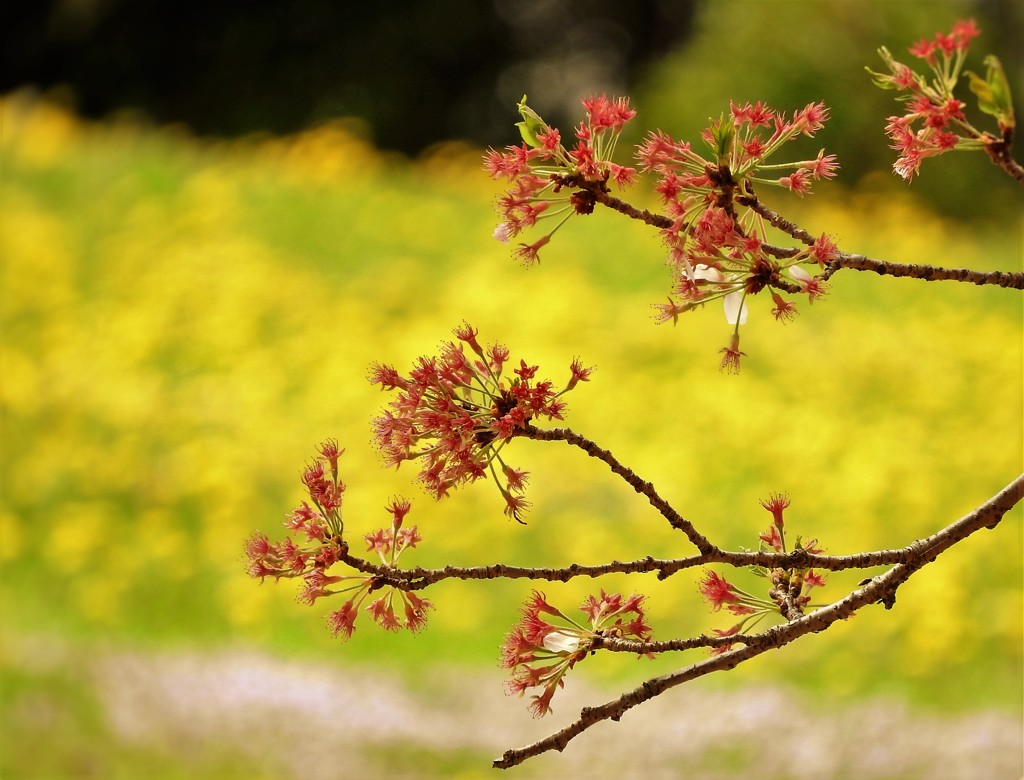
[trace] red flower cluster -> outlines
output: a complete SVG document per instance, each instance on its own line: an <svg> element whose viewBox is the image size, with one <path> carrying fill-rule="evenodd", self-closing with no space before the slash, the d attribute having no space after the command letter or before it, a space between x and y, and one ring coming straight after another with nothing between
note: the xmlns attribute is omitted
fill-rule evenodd
<svg viewBox="0 0 1024 780"><path fill-rule="evenodd" d="M798 263L826 264L837 256L838 249L824 234L813 246L781 259L762 251L765 232L762 217L749 210L738 211L737 196L752 195L754 183L781 186L802 195L810 192L812 181L834 177L838 166L835 156L820 151L814 159L768 165L766 161L785 144L801 135L813 137L828 119L828 108L815 102L787 116L759 102L732 106L729 115L714 123L702 134L712 153L706 156L660 131L651 133L635 154L641 169L659 176L656 187L672 225L662 231L677 278L667 304L656 305L658 322L677 321L679 315L716 298L724 300L727 321L734 326L733 344L724 350L723 369L734 371L739 368L738 326L746 320L745 297L768 287L793 292L794 283L779 276L784 271L799 272ZM612 177L621 185L632 183L637 171L610 162L621 127L635 115L624 98L612 101L602 96L583 101L588 117L576 130L577 146L570 151L562 145L559 133L522 102L519 107L523 121L518 124L524 139L522 147L508 147L505 153L489 150L484 165L494 178L507 177L513 184L499 202L503 218L494 235L504 242L546 217L561 216L555 227L531 244L522 243L516 253L525 263L532 263L557 229L574 213L591 213L596 203L593 183L603 188ZM774 317L785 321L795 316L796 306L773 290ZM813 300L825 292L821 282L806 284L800 276L795 284Z"/></svg>
<svg viewBox="0 0 1024 780"><path fill-rule="evenodd" d="M718 205L708 205L675 217L672 226L661 232L670 249L669 260L674 272L674 287L667 304L655 304L657 322L677 321L679 315L713 300L722 300L726 321L733 326L733 334L722 365L723 370L739 370L739 326L746 323L748 312L746 298L768 288L774 305L771 311L776 320L787 321L796 314L796 304L781 294L782 289L796 289L805 294L812 303L828 291L823 282L803 269L798 263L810 262L821 268L837 256L838 250L829 237L823 234L811 245L783 261L764 251L764 228L761 220L750 212L745 212L738 217Z"/></svg>
<svg viewBox="0 0 1024 780"><path fill-rule="evenodd" d="M906 103L906 111L901 117L888 117L886 129L892 148L900 153L893 167L895 172L908 181L918 172L924 158L937 156L959 146L965 141L977 141L982 134L970 126L963 112L965 105L952 94L960 78L970 41L980 33L973 19L957 22L949 34L938 33L932 40L922 40L910 47L909 52L924 61L932 72L931 80L915 72L913 68L895 60L884 46L878 51L889 70L888 74L870 72L877 86L905 93L897 98Z"/></svg>
<svg viewBox="0 0 1024 780"><path fill-rule="evenodd" d="M704 206L717 200L715 193L724 186L745 190L744 181L780 186L800 194L810 193L812 180L834 177L838 166L835 155L825 155L823 149L814 159L767 166L767 160L786 143L801 135L813 137L828 119L828 108L822 103L811 103L788 118L774 109L759 102L738 106L731 103L729 116L712 123L701 135L711 151L710 157L703 156L692 149L689 142L680 142L661 131L653 131L638 148L636 156L642 170L656 173L660 177L655 189L660 195L670 217L681 217L687 222ZM786 176L775 176L778 170L790 171Z"/></svg>
<svg viewBox="0 0 1024 780"><path fill-rule="evenodd" d="M245 551L249 561L247 572L255 578L263 579L272 575L275 579L301 577L316 585L323 585L324 571L338 560L343 523L342 518L342 495L345 489L338 472L338 460L343 451L338 449L337 441L329 438L318 447L318 456L303 470L302 479L313 505L305 501L289 515L285 525L290 530L302 533L307 545L296 544L290 537L274 545L264 533L257 532L245 543ZM307 588L311 594L316 590ZM315 600L313 595L308 602Z"/></svg>
<svg viewBox="0 0 1024 780"><path fill-rule="evenodd" d="M948 59L964 53L968 50L970 41L979 35L980 31L973 19L956 21L950 34L937 33L933 40L923 39L914 44L909 50L911 54L925 60L931 66L937 66L936 53L940 53L942 58Z"/></svg>
<svg viewBox="0 0 1024 780"><path fill-rule="evenodd" d="M588 655L595 636L650 642L653 631L646 622L642 603L645 597L636 593L626 598L618 594L607 594L602 590L599 596L590 596L579 606L589 620L589 628L573 620L546 601L544 594L534 590L522 607L522 619L507 636L502 648L501 666L511 670L512 678L508 684L509 693L523 695L528 688L542 688L542 692L531 697L530 709L536 718L551 712L550 702L557 689L563 686L565 674ZM543 614L560 619L562 625L556 625L544 619Z"/></svg>
<svg viewBox="0 0 1024 780"><path fill-rule="evenodd" d="M379 588L376 576L365 577L353 577L356 583L343 590L353 593L344 605L328 617L328 624L335 635L342 634L346 639L354 632L354 623L361 606L371 593L380 592L379 596L364 607L378 625L387 630L399 630L402 626L416 633L425 626L428 611L433 605L429 600L419 597L415 593L390 586ZM410 502L403 499L395 499L386 507L393 517L390 529L380 529L364 536L369 551L376 550L383 564L390 567L396 566L399 557L405 550L416 546L422 539L415 525L404 529L403 522L411 507ZM396 613L396 603L405 618L401 620Z"/></svg>
<svg viewBox="0 0 1024 780"><path fill-rule="evenodd" d="M793 318L797 307L777 291L793 283L781 276L787 270L811 301L825 293L821 285L797 264L808 261L821 266L835 258L838 249L825 234L813 246L783 260L764 252L765 228L759 215L739 207L733 196L750 193L753 183L778 185L802 195L810 192L813 180L833 177L838 167L835 156L820 152L815 159L767 166L765 161L786 143L800 135L813 136L829 117L824 103L810 104L788 118L760 102L731 107L729 116L711 124L702 135L712 152L710 159L694 151L688 142L679 142L660 131L651 133L636 153L641 169L659 175L656 189L673 224L662 232L676 280L667 304L656 304L656 322L677 321L679 315L711 300L722 299L728 324L735 326L729 347L723 349L722 370L737 371L741 355L738 329L747 319L746 297L772 286L773 314L779 321ZM789 170L786 175L776 176L778 169Z"/></svg>
<svg viewBox="0 0 1024 780"><path fill-rule="evenodd" d="M425 623L430 602L412 593L388 586L380 588L376 577L363 575L333 575L326 572L342 557L341 496L345 488L338 475L338 458L343 451L337 449L337 441L329 440L321 445L318 457L303 472L302 478L315 508L305 501L289 515L285 525L290 530L303 532L304 542L296 543L290 536L274 545L263 532L257 532L246 541L244 550L249 560L247 571L253 578L302 578L303 586L297 598L300 603L311 605L319 598L345 593L353 593L342 607L328 616L328 625L336 635L351 636L361 607L371 593L379 592L379 596L365 607L375 621L385 629L396 630L403 626L417 632ZM369 550L376 550L385 566L395 566L401 553L422 540L415 527L403 528L403 522L410 509L408 500L395 499L386 507L392 516L392 527L365 536ZM399 619L395 611L396 600L404 614L404 621Z"/></svg>
<svg viewBox="0 0 1024 780"><path fill-rule="evenodd" d="M767 598L759 597L738 588L716 572L707 569L697 588L714 612L724 608L734 615L743 616L740 621L727 630L714 629L718 637L732 636L757 623L768 614L778 613L790 620L811 604L811 589L825 585L825 576L811 568L793 569L754 567L754 573L767 579L770 584ZM784 510L791 504L786 494L773 494L760 504L773 515L773 524L759 536L760 551L786 552ZM817 555L823 551L816 546L816 540L802 542L798 536L796 547ZM712 654L719 654L729 650L732 642L713 647Z"/></svg>
<svg viewBox="0 0 1024 780"><path fill-rule="evenodd" d="M408 376L402 376L390 365L374 364L369 381L385 390L400 390L388 409L373 421L374 438L389 465L399 466L403 461L421 459L420 482L438 500L460 484L473 482L490 474L504 497L506 514L518 520L529 504L522 496L528 473L506 465L500 453L506 444L536 418L562 419L566 406L561 396L589 377L591 369L583 367L577 358L570 366L570 377L565 387L557 392L551 380L537 380L538 367L521 360L509 379L505 374L510 352L504 345L494 344L485 350L476 339L478 331L465 323L453 331L460 343L445 342L438 357L420 357ZM463 346L468 346L473 354L467 355Z"/></svg>
<svg viewBox="0 0 1024 780"><path fill-rule="evenodd" d="M589 213L594 204L578 195L563 192L563 185L569 181L605 182L613 178L619 186L627 186L635 180L635 169L619 165L611 161L619 134L626 123L636 115L626 98L609 99L604 94L582 100L587 116L575 130L575 145L570 149L563 145L560 131L550 126L523 101L518 105L523 121L518 123L524 142L520 147L507 147L504 153L491 149L485 157L484 166L493 178L505 177L512 184L499 201L503 220L493 234L500 240L507 241L538 222L541 218L560 217L553 229L531 244L521 243L516 254L526 265L538 260L538 251L548 243L556 230L574 213Z"/></svg>

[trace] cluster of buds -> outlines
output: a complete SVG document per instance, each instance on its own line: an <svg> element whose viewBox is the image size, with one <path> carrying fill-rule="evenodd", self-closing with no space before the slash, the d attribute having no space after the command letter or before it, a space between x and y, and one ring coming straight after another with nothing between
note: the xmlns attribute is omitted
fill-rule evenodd
<svg viewBox="0 0 1024 780"><path fill-rule="evenodd" d="M767 598L758 596L738 588L722 576L708 569L697 587L714 612L724 609L742 619L727 630L713 629L718 637L733 636L755 625L769 614L780 614L788 620L793 620L803 615L806 608L812 606L810 594L813 588L825 585L825 576L811 568L795 569L752 567L754 574L769 580ZM772 525L759 536L759 549L763 552L787 553L783 514L790 502L785 494L773 494L761 504L773 515ZM821 554L815 539L804 542L798 536L794 548L805 550L811 554ZM712 650L713 655L728 651L732 644L720 644Z"/></svg>
<svg viewBox="0 0 1024 780"><path fill-rule="evenodd" d="M593 196L583 191L567 192L582 182L594 183L604 188L610 179L622 187L631 184L636 176L635 169L615 164L611 159L623 126L636 115L627 98L610 99L602 94L582 100L587 116L575 130L576 144L570 149L563 145L560 131L547 124L526 102L526 96L518 106L522 121L517 124L524 142L520 147L506 147L505 153L490 149L485 158L485 168L495 179L505 177L511 185L499 202L503 219L493 234L504 243L541 221L555 219L553 228L531 244L521 243L514 254L527 265L537 261L539 250L549 243L553 234L574 214L592 213L594 206Z"/></svg>
<svg viewBox="0 0 1024 780"><path fill-rule="evenodd" d="M656 188L671 224L662 230L675 280L667 304L656 304L658 322L677 322L679 315L713 300L722 299L726 318L733 329L730 345L723 350L722 369L735 373L740 367L739 328L747 319L746 298L769 287L774 304L772 312L776 319L786 322L796 314L796 305L784 293L806 293L811 302L825 294L824 284L801 266L804 262L820 267L836 258L838 249L824 233L812 246L780 255L766 247L766 231L761 217L742 205L742 197L752 195L754 184L777 185L801 195L811 192L812 181L834 177L838 166L835 156L821 150L813 160L768 164L767 160L788 142L802 135L812 138L828 118L828 110L822 103L810 104L788 117L760 102L739 106L732 104L728 115L711 124L701 136L711 150L710 159L660 131L651 133L636 153L642 170L658 175Z"/></svg>
<svg viewBox="0 0 1024 780"><path fill-rule="evenodd" d="M512 678L508 684L508 691L523 696L527 689L539 688L542 692L531 696L530 710L536 718L551 712L551 701L557 689L564 685L564 675L591 652L595 638L628 639L644 642L650 641L653 629L646 623L643 606L644 596L635 594L626 598L618 594L607 594L602 590L599 596L589 596L579 607L586 617L587 624L575 621L547 602L543 594L535 590L523 605L521 620L507 636L502 647L501 667L511 670ZM543 615L557 619L559 624L550 623Z"/></svg>
<svg viewBox="0 0 1024 780"><path fill-rule="evenodd" d="M900 153L893 167L895 173L908 181L919 172L922 161L954 149L980 149L1002 140L973 128L964 113L965 104L953 94L961 77L970 43L979 34L974 19L957 21L949 34L939 33L932 39L921 40L908 49L910 53L924 62L930 71L930 78L918 73L911 67L894 59L886 47L879 48L879 54L890 72L885 74L868 70L877 86L902 92L898 99L906 103L906 112L901 116L888 118L886 129L892 148ZM1009 87L1000 63L993 55L985 59L987 73L984 79L968 71L971 89L978 97L980 110L996 117L1001 135L1011 130L1015 123Z"/></svg>
<svg viewBox="0 0 1024 780"><path fill-rule="evenodd" d="M507 347L496 343L485 349L476 338L478 331L465 323L453 331L459 342L445 342L438 357L420 357L407 377L389 365L373 364L370 381L385 390L400 390L388 409L373 421L374 440L383 452L387 464L397 466L407 460L421 460L419 479L429 493L439 500L455 487L491 475L505 502L505 513L521 522L521 515L530 505L522 495L529 473L506 465L501 450L515 436L523 433L534 418L562 419L566 406L562 396L589 377L591 371L575 359L570 366L570 380L558 391L550 380L537 380L538 367L521 360L509 378L505 373L510 354Z"/></svg>
<svg viewBox="0 0 1024 780"><path fill-rule="evenodd" d="M377 576L328 574L329 570L341 559L348 547L342 538L343 526L341 517L342 497L345 487L338 475L338 458L343 451L338 449L336 440L329 440L320 445L318 457L304 470L302 477L312 503L304 501L286 518L285 527L303 536L298 543L290 536L274 544L265 533L257 532L245 542L249 576L263 580L267 577L301 579L303 586L296 600L310 606L323 597L350 594L348 600L328 617L328 624L334 634L350 638L361 609L365 609L380 626L388 630L397 630L403 626L415 632L424 626L430 602L411 593L382 584ZM392 516L392 526L364 536L369 551L376 550L383 565L394 568L402 552L417 545L421 538L415 526L403 528L403 520L410 510L410 502L395 498L386 508ZM403 619L396 614L396 604L402 612Z"/></svg>

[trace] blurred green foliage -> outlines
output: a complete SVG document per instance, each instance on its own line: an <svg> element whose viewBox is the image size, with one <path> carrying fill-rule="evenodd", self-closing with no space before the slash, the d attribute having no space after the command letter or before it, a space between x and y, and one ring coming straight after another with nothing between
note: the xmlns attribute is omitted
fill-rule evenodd
<svg viewBox="0 0 1024 780"><path fill-rule="evenodd" d="M886 118L904 113L893 92L873 88L865 68L880 70L879 46L887 46L898 60L915 67L919 61L906 51L916 41L951 29L955 20L976 17L983 34L972 43L967 69L982 73L984 56L993 52L1004 62L1018 104L1024 91L1024 57L1019 42L1024 34L1024 6L1011 2L850 0L745 0L741 2L711 2L700 5L692 39L646 71L634 95L640 112L634 128L660 127L676 137L695 138L710 117L718 117L730 103L760 100L789 112L812 102L825 101L833 116L824 131L806 145L811 156L822 146L838 156L848 186L891 166L896 156L882 133ZM981 164L973 154L946 155L941 165L924 165L920 179L905 190L931 208L958 219L1015 219L1020 215L1016 184L993 166ZM995 132L995 123L980 112L965 80L960 97L977 127Z"/></svg>
<svg viewBox="0 0 1024 780"><path fill-rule="evenodd" d="M776 489L791 493L787 524L837 554L902 545L950 522L1002 487L1021 469L1024 365L1019 294L1009 291L839 273L830 296L785 327L772 321L767 306L753 306L742 346L749 355L738 378L715 370L729 331L717 307L694 314L674 328L653 326L650 306L668 293L658 236L611 214L573 221L549 246L540 267L525 271L491 240L493 187L479 170L479 152L452 144L412 165L377 153L341 122L285 138L213 144L131 123L85 124L54 105L16 94L3 102L2 345L4 448L0 540L4 633L55 638L84 649L101 640L157 647L244 643L283 653L390 663L413 681L426 658L490 666L529 583L442 583L428 594L437 606L423 635L384 634L364 620L345 646L330 637L322 620L331 604L299 607L292 584L259 584L243 576L242 541L256 527L277 535L285 515L302 497L298 476L319 441L333 435L345 446L346 520L357 534L387 523L384 506L395 493L415 498L411 517L426 539L409 564L562 564L690 553L657 514L599 464L564 446L519 440L507 450L513 463L532 471L528 527L506 520L497 492L482 483L435 504L412 485L413 471L383 472L369 441L368 422L386 400L363 379L372 360L406 367L467 320L557 381L575 355L598 367L591 382L572 392L567 424L613 450L713 539L731 547L752 546L769 518L757 502ZM933 707L1021 709L1021 513L1019 508L998 527L955 548L901 590L896 610L868 609L856 619L711 683L730 686L770 677L838 699L891 690ZM857 190L835 187L808 201L780 197L772 204L814 232L832 232L842 248L892 260L1020 271L1019 224L991 219L965 228L929 213L881 178L865 177ZM611 577L601 587L647 592L658 639L727 626L727 618L708 614L696 595L697 571L668 579ZM630 659L597 660L581 673L634 682L701 656ZM89 702L64 692L78 724L62 735L71 753L94 737ZM33 684L44 698L67 682L6 670L5 709ZM586 581L544 587L550 599L570 609L599 584ZM34 743L23 720L4 736L7 754ZM822 597L838 597L863 574L836 574Z"/></svg>

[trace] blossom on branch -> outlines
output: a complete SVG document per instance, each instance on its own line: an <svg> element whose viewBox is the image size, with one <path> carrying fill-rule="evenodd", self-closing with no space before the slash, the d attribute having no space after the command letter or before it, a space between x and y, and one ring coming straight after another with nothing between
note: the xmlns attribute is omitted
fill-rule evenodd
<svg viewBox="0 0 1024 780"><path fill-rule="evenodd" d="M717 612L723 609L743 619L727 630L714 629L715 635L721 637L732 636L756 624L769 615L778 614L790 621L803 615L805 609L811 606L811 589L825 585L825 575L809 567L781 568L770 568L755 566L752 571L768 583L766 598L739 588L717 572L707 569L697 588L713 611ZM790 498L784 493L773 493L760 504L773 515L773 524L758 536L760 552L785 553L787 549L783 511L790 506ZM811 554L819 554L823 551L817 547L816 539L804 543L798 536L795 547ZM732 643L715 645L711 650L711 654L720 654L729 649Z"/></svg>
<svg viewBox="0 0 1024 780"><path fill-rule="evenodd" d="M305 539L296 543L291 536L273 544L265 533L257 532L245 542L244 551L249 561L247 569L250 576L263 580L267 577L301 579L302 587L296 599L301 603L311 605L321 598L348 593L348 598L343 605L328 616L328 626L336 636L351 637L360 610L368 612L374 621L387 630L396 630L403 627L415 632L424 627L431 602L411 592L381 584L377 577L364 574L328 574L348 549L343 539L342 497L345 487L338 473L338 460L343 451L338 449L336 440L329 439L318 447L318 456L303 472L302 479L313 505L305 501L289 515L284 524L289 530L301 532ZM422 539L415 526L403 526L411 507L409 500L394 498L386 508L392 518L391 527L364 535L369 551L376 551L384 567L396 567L399 558L405 550L416 546ZM371 593L377 597L370 603L366 604Z"/></svg>
<svg viewBox="0 0 1024 780"><path fill-rule="evenodd" d="M1015 124L1009 87L1001 66L995 57L987 58L988 71L985 79L967 71L971 90L978 95L981 110L996 117L999 136L980 131L969 122L964 112L965 104L953 94L962 76L970 41L980 33L973 19L957 21L949 34L939 32L931 39L922 39L909 48L909 53L923 61L930 72L929 76L918 73L911 67L896 60L886 47L880 47L879 55L890 72L881 74L867 69L877 87L898 91L897 99L906 105L903 115L889 117L885 128L891 147L900 154L892 167L896 174L909 182L918 173L924 159L941 155L953 149L982 149L1002 143Z"/></svg>
<svg viewBox="0 0 1024 780"><path fill-rule="evenodd" d="M838 250L826 235L810 246L782 255L766 247L767 237L762 216L744 204L744 198L752 198L755 185L777 185L801 195L810 193L813 181L835 177L838 166L835 156L821 151L814 159L785 163L768 162L787 142L799 136L813 136L825 125L829 111L823 103L812 103L788 116L760 102L731 105L729 114L710 124L702 134L711 154L697 153L689 143L677 141L662 131L653 131L637 150L640 169L660 177L654 189L660 194L665 214L672 223L661 230L674 276L673 295L667 304L656 304L658 322L676 321L680 313L721 298L727 321L734 329L730 345L723 350L722 370L738 372L740 358L738 326L747 322L747 299L770 287L775 319L787 320L796 315L796 307L783 296L795 291L792 284L782 276L784 270L798 268L799 262L821 265L835 258Z"/></svg>
<svg viewBox="0 0 1024 780"><path fill-rule="evenodd" d="M494 179L504 178L510 181L509 188L498 201L502 219L494 234L496 239L506 242L543 220L553 221L554 226L537 240L519 245L514 254L527 265L539 261L539 250L547 244L556 230L575 214L585 214L593 211L593 201L565 185L570 182L592 182L604 188L611 179L620 187L627 187L635 181L636 169L611 162L622 128L636 115L627 98L610 99L604 95L594 95L582 101L586 117L575 130L575 145L564 145L561 131L550 126L526 104L525 95L518 108L523 121L517 123L524 142L520 147L507 147L503 153L491 148L485 156L484 167Z"/></svg>
<svg viewBox="0 0 1024 780"><path fill-rule="evenodd" d="M419 480L432 496L438 500L458 486L490 475L505 501L505 513L519 522L529 503L521 496L529 473L507 466L501 453L510 440L540 418L561 420L567 406L562 396L590 377L591 368L584 368L577 357L571 363L569 380L560 391L550 380L537 378L538 367L522 361L508 373L510 353L506 347L496 343L485 349L476 339L478 331L465 323L453 331L458 342L445 342L438 357L420 357L407 377L388 365L374 364L369 380L383 389L400 391L387 410L373 421L373 436L388 465L400 466L405 461L419 460Z"/></svg>
<svg viewBox="0 0 1024 780"><path fill-rule="evenodd" d="M595 638L630 639L643 642L650 641L653 633L646 620L642 605L645 597L636 593L628 597L601 590L599 596L589 595L579 607L587 618L586 623L577 622L550 604L542 593L533 591L522 607L520 621L505 638L501 654L501 666L511 671L512 677L508 684L508 692L523 695L528 689L540 688L541 692L531 697L530 709L536 718L551 712L551 701L557 689L564 685L564 677L576 664L593 652L592 647Z"/></svg>

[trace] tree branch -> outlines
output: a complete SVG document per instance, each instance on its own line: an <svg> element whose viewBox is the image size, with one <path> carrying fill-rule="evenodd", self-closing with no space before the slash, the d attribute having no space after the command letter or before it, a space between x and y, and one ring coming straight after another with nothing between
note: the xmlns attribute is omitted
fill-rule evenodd
<svg viewBox="0 0 1024 780"><path fill-rule="evenodd" d="M888 609L894 605L897 589L915 573L957 542L983 528L994 528L1008 511L1024 498L1024 473L1001 491L977 508L941 531L912 545L913 558L868 581L865 585L834 604L792 621L769 629L761 634L746 638L751 643L645 682L638 687L605 704L581 710L579 719L546 738L522 748L508 750L491 764L495 768L511 768L532 757L551 750L563 750L570 741L588 728L604 720L617 720L628 710L663 693L671 688L714 672L728 670L771 649L783 646L807 634L824 631L836 622L848 618L861 608L874 603L881 603Z"/></svg>
<svg viewBox="0 0 1024 780"><path fill-rule="evenodd" d="M1014 127L1008 127L1003 130L1002 139L997 142L986 145L985 150L994 164L1002 169L1024 187L1024 167L1012 157L1012 147L1014 132Z"/></svg>
<svg viewBox="0 0 1024 780"><path fill-rule="evenodd" d="M940 544L959 527L954 524L931 535L900 548L843 555L812 554L805 549L797 549L783 553L768 551L726 551L713 546L709 552L676 559L658 559L650 556L630 561L615 560L601 564L587 565L575 563L562 567L526 567L497 563L481 566L459 567L450 565L433 569L420 567L398 568L373 563L351 554L346 543L337 559L356 570L379 578L381 583L409 591L424 589L430 585L448 579L472 580L503 579L524 579L563 582L579 577L597 578L615 573L656 573L659 579L665 579L681 571L713 564L721 564L739 568L755 566L771 569L816 569L830 571L873 568L878 566L914 563L923 551Z"/></svg>
<svg viewBox="0 0 1024 780"><path fill-rule="evenodd" d="M614 560L603 564L585 565L574 563L564 567L525 567L497 563L480 566L463 567L449 566L433 569L420 567L398 568L372 563L345 550L340 554L338 560L361 572L378 577L382 583L408 591L419 590L446 579L475 580L500 579L524 579L565 582L578 577L597 578L615 573L656 573L659 579L665 579L680 571L716 563L741 568L751 566L785 569L801 569L812 568L831 571L862 569L905 562L915 554L913 544L902 548L836 556L810 553L802 548L784 553L761 551L730 552L721 550L677 559L658 559L651 556L630 561Z"/></svg>
<svg viewBox="0 0 1024 780"><path fill-rule="evenodd" d="M536 440L548 441L559 440L580 448L589 455L602 461L617 475L627 482L635 491L646 497L651 504L666 518L673 528L682 531L700 552L705 555L715 554L720 552L707 538L698 532L690 522L684 518L659 495L651 483L643 480L630 469L622 464L607 450L603 449L593 442L567 428L560 428L541 430L528 423L524 432L519 435Z"/></svg>
<svg viewBox="0 0 1024 780"><path fill-rule="evenodd" d="M828 265L821 277L825 281L841 268L870 271L883 275L898 277L909 277L927 281L949 280L984 285L993 285L1015 289L1024 289L1024 273L996 272L983 272L966 269L951 269L927 265L895 263L873 259L862 255L840 252L838 257ZM775 227L808 246L813 245L816 237L770 209L753 196L740 196L737 201L753 210ZM792 256L796 251L767 245L764 249L777 256Z"/></svg>
<svg viewBox="0 0 1024 780"><path fill-rule="evenodd" d="M1013 289L1024 289L1024 273L996 272L982 272L969 269L946 268L924 265L896 263L871 259L862 255L849 254L841 252L838 258L830 263L822 275L822 279L827 279L841 268L871 271L880 275L888 275L896 277L909 277L926 281L936 281L945 280L972 283L978 285L993 285Z"/></svg>

